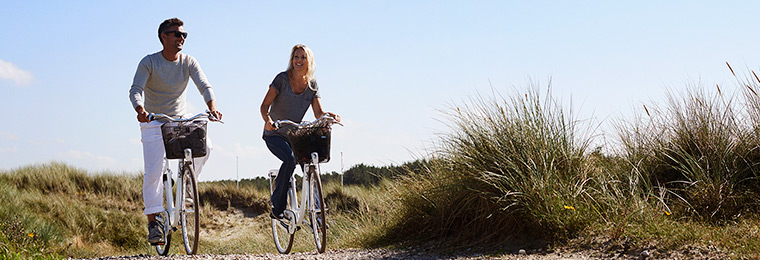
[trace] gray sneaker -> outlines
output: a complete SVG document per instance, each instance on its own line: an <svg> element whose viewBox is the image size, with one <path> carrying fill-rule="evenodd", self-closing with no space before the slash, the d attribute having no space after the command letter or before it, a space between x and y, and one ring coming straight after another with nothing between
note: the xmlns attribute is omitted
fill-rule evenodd
<svg viewBox="0 0 760 260"><path fill-rule="evenodd" d="M165 243L164 238L164 232L162 226L156 221L150 221L148 224L148 242L152 245L162 245Z"/></svg>

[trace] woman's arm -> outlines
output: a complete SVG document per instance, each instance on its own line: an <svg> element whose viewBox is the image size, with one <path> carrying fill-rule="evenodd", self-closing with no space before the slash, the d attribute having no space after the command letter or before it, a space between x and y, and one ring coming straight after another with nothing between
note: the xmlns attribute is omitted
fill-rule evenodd
<svg viewBox="0 0 760 260"><path fill-rule="evenodd" d="M265 130L272 131L276 129L273 124L275 123L269 115L269 110L270 106L274 100L277 95L277 91L271 86L270 86L262 102L260 109L261 116L265 123Z"/></svg>
<svg viewBox="0 0 760 260"><path fill-rule="evenodd" d="M317 97L313 99L312 104L312 109L314 113L315 118L319 118L325 114L329 115L335 119L336 121L340 122L340 116L334 113L330 112L325 112L322 107L321 100L321 98Z"/></svg>

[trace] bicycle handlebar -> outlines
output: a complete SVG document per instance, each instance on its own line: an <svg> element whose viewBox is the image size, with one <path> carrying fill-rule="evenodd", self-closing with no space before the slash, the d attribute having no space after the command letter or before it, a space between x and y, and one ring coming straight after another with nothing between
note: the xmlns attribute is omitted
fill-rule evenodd
<svg viewBox="0 0 760 260"><path fill-rule="evenodd" d="M174 118L170 116L164 114L158 113L151 113L147 116L149 121L153 121L157 119L158 118L164 118L174 122L186 122L195 120L201 118L206 118L213 122L219 122L223 124L224 122L218 119L212 114L207 110L206 112L197 114L191 117L186 119L182 118Z"/></svg>
<svg viewBox="0 0 760 260"><path fill-rule="evenodd" d="M305 121L300 123L296 123L290 120L279 120L274 122L274 124L275 128L279 128L283 124L289 124L297 127L298 128L305 128L310 127L316 125L325 121L328 126L333 124L337 124L343 126L343 124L339 122L334 118L328 114L326 112L324 115L317 119L311 122L307 122Z"/></svg>

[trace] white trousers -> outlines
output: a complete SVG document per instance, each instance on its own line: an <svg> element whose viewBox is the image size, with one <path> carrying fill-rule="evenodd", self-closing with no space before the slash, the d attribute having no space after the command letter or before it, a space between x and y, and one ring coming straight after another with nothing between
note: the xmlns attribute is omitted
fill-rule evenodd
<svg viewBox="0 0 760 260"><path fill-rule="evenodd" d="M143 189L144 213L147 215L164 211L163 202L163 196L162 173L164 162L165 151L161 131L161 126L163 123L157 121L153 121L148 123L140 123L141 135L141 141L143 145L144 165ZM210 139L207 136L207 154L203 157L194 158L195 176L199 175L211 152L212 148Z"/></svg>

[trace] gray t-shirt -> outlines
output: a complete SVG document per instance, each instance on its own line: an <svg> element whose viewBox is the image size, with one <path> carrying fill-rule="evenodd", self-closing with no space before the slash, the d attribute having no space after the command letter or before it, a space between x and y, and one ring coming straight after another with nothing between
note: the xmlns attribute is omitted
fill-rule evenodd
<svg viewBox="0 0 760 260"><path fill-rule="evenodd" d="M312 79L309 83L309 87L299 94L294 93L291 87L287 71L278 74L269 86L275 89L277 94L270 107L269 114L273 121L282 120L290 120L297 123L301 122L306 112L312 103L313 99L320 97L316 80ZM280 135L284 137L287 127L282 127L275 131L270 131L264 130L264 136Z"/></svg>
<svg viewBox="0 0 760 260"><path fill-rule="evenodd" d="M141 105L150 113L161 113L174 117L186 114L186 92L189 79L191 78L202 95L206 103L214 98L214 92L206 77L197 61L192 56L182 53L178 59L174 61L165 60L160 51L156 53L148 55L141 60L136 71L129 95L133 108Z"/></svg>

